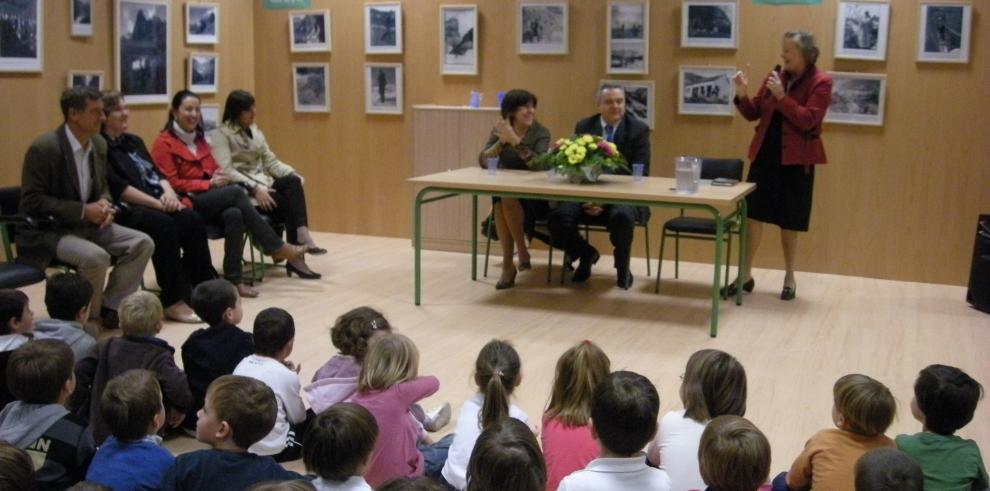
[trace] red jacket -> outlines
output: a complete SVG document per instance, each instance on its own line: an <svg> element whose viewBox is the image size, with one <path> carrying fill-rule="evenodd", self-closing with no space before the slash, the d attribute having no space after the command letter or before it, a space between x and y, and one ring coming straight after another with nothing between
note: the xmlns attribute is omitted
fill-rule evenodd
<svg viewBox="0 0 990 491"><path fill-rule="evenodd" d="M750 121L760 120L749 149L748 157L751 161L757 156L775 110L780 111L783 116L782 135L782 164L807 166L827 163L821 136L823 119L830 104L833 81L825 72L818 69L811 64L793 84L785 97L778 101L766 87L766 79L753 98L736 98L736 106L743 117ZM783 71L781 78L785 88L792 77L789 73Z"/></svg>
<svg viewBox="0 0 990 491"><path fill-rule="evenodd" d="M211 177L220 169L212 154L210 146L202 136L198 136L196 140L196 155L170 130L163 130L156 139L151 150L151 155L154 162L178 194L207 192L211 188L210 181ZM181 200L186 206L191 207L191 201L185 197Z"/></svg>

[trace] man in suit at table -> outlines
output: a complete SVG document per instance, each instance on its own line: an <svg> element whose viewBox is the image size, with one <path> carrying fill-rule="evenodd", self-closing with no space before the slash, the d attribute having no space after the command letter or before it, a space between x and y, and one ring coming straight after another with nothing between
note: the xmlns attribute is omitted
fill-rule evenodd
<svg viewBox="0 0 990 491"><path fill-rule="evenodd" d="M595 203L562 202L549 214L549 226L555 245L561 246L571 259L580 259L579 264L572 278L573 282L583 282L589 278L592 266L599 260L599 252L585 240L578 230L579 225L586 222L606 226L612 243L618 287L628 289L634 281L629 267L635 223L648 220L650 212L648 207L635 207L619 205L603 205ZM598 135L614 143L630 164L641 163L644 167L644 175L649 175L650 151L650 131L647 125L626 111L625 89L617 85L605 84L599 90L597 98L599 113L577 122L574 132L579 135L584 134Z"/></svg>
<svg viewBox="0 0 990 491"><path fill-rule="evenodd" d="M100 92L92 87L78 87L65 90L59 100L65 124L37 138L28 149L23 161L20 212L32 216L53 216L56 224L49 228L19 230L17 235L18 261L44 269L55 259L75 267L94 287L89 313L91 318L101 317L105 328L117 328L117 307L123 298L138 288L148 261L154 249L154 244L148 235L113 223L115 211L111 203L106 178L107 143L99 134L105 117ZM111 264L111 257L116 259L115 265L107 281L107 272Z"/></svg>

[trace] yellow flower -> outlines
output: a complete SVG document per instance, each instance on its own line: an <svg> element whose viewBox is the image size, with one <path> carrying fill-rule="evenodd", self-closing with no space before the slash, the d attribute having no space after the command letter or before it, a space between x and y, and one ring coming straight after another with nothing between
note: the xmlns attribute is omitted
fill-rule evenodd
<svg viewBox="0 0 990 491"><path fill-rule="evenodd" d="M587 144L591 144L594 140L592 136L588 134L585 134L581 139L582 143Z"/></svg>
<svg viewBox="0 0 990 491"><path fill-rule="evenodd" d="M587 147L587 148L589 151L593 151L597 148L596 145L592 144L588 144Z"/></svg>
<svg viewBox="0 0 990 491"><path fill-rule="evenodd" d="M573 155L568 157L568 161L571 165L575 165L581 161L581 159Z"/></svg>

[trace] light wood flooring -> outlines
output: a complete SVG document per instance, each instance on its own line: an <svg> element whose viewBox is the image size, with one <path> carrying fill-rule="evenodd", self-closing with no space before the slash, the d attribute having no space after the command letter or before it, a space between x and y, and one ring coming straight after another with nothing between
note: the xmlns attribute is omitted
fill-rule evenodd
<svg viewBox="0 0 990 491"><path fill-rule="evenodd" d="M742 307L724 301L718 338L708 337L710 265L682 263L680 279L673 280L673 261L666 261L660 295L653 294L653 277L647 278L643 259L634 260L635 285L628 292L615 288L611 258L603 256L587 285L545 283L546 253L534 252L532 271L520 273L514 290L495 291L499 262L494 262L488 278L471 281L469 254L428 251L423 252L423 305L413 305L412 249L409 240L334 234L318 234L319 243L331 252L307 261L325 276L317 282L286 278L283 271L272 272L260 286L261 297L244 300L244 329L250 331L255 314L270 305L284 308L293 314L298 329L292 360L301 362L303 384L334 351L327 331L335 318L353 307L368 305L383 311L398 331L414 339L421 352L420 374L434 374L441 380L441 390L423 404L428 408L449 400L456 416L460 404L474 392L471 380L474 359L481 346L494 337L511 340L522 357L524 377L514 399L537 427L548 396L557 357L570 346L587 338L599 344L611 358L613 369L633 370L649 377L661 392L661 413L680 408L679 377L690 354L705 347L724 350L739 358L747 370L749 390L747 417L765 432L773 448L773 472L786 469L814 431L830 426L832 382L845 373L865 373L888 385L898 400L898 416L887 435L921 431L909 410L916 372L932 362L960 367L990 389L990 316L967 306L963 287L900 282L822 274L798 273L798 298L790 303L778 300L782 271L755 270L756 292L746 296ZM990 455L990 400L983 400L972 422L958 433L974 440ZM197 326L168 323L160 336L177 348ZM36 316L45 316L42 285L27 288ZM179 438L167 443L175 453L201 447L193 439ZM214 260L219 264L220 242L213 242ZM302 470L299 462L288 467Z"/></svg>

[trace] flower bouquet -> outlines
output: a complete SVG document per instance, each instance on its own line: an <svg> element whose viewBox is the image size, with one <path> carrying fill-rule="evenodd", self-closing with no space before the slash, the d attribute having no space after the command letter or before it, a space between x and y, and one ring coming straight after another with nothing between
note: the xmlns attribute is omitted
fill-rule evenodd
<svg viewBox="0 0 990 491"><path fill-rule="evenodd" d="M600 175L606 171L613 173L620 170L629 171L626 159L619 153L615 144L606 140L599 136L583 134L557 140L548 153L536 157L532 165L533 169L544 170L555 169L558 174L565 177L571 182L576 184L597 182Z"/></svg>

